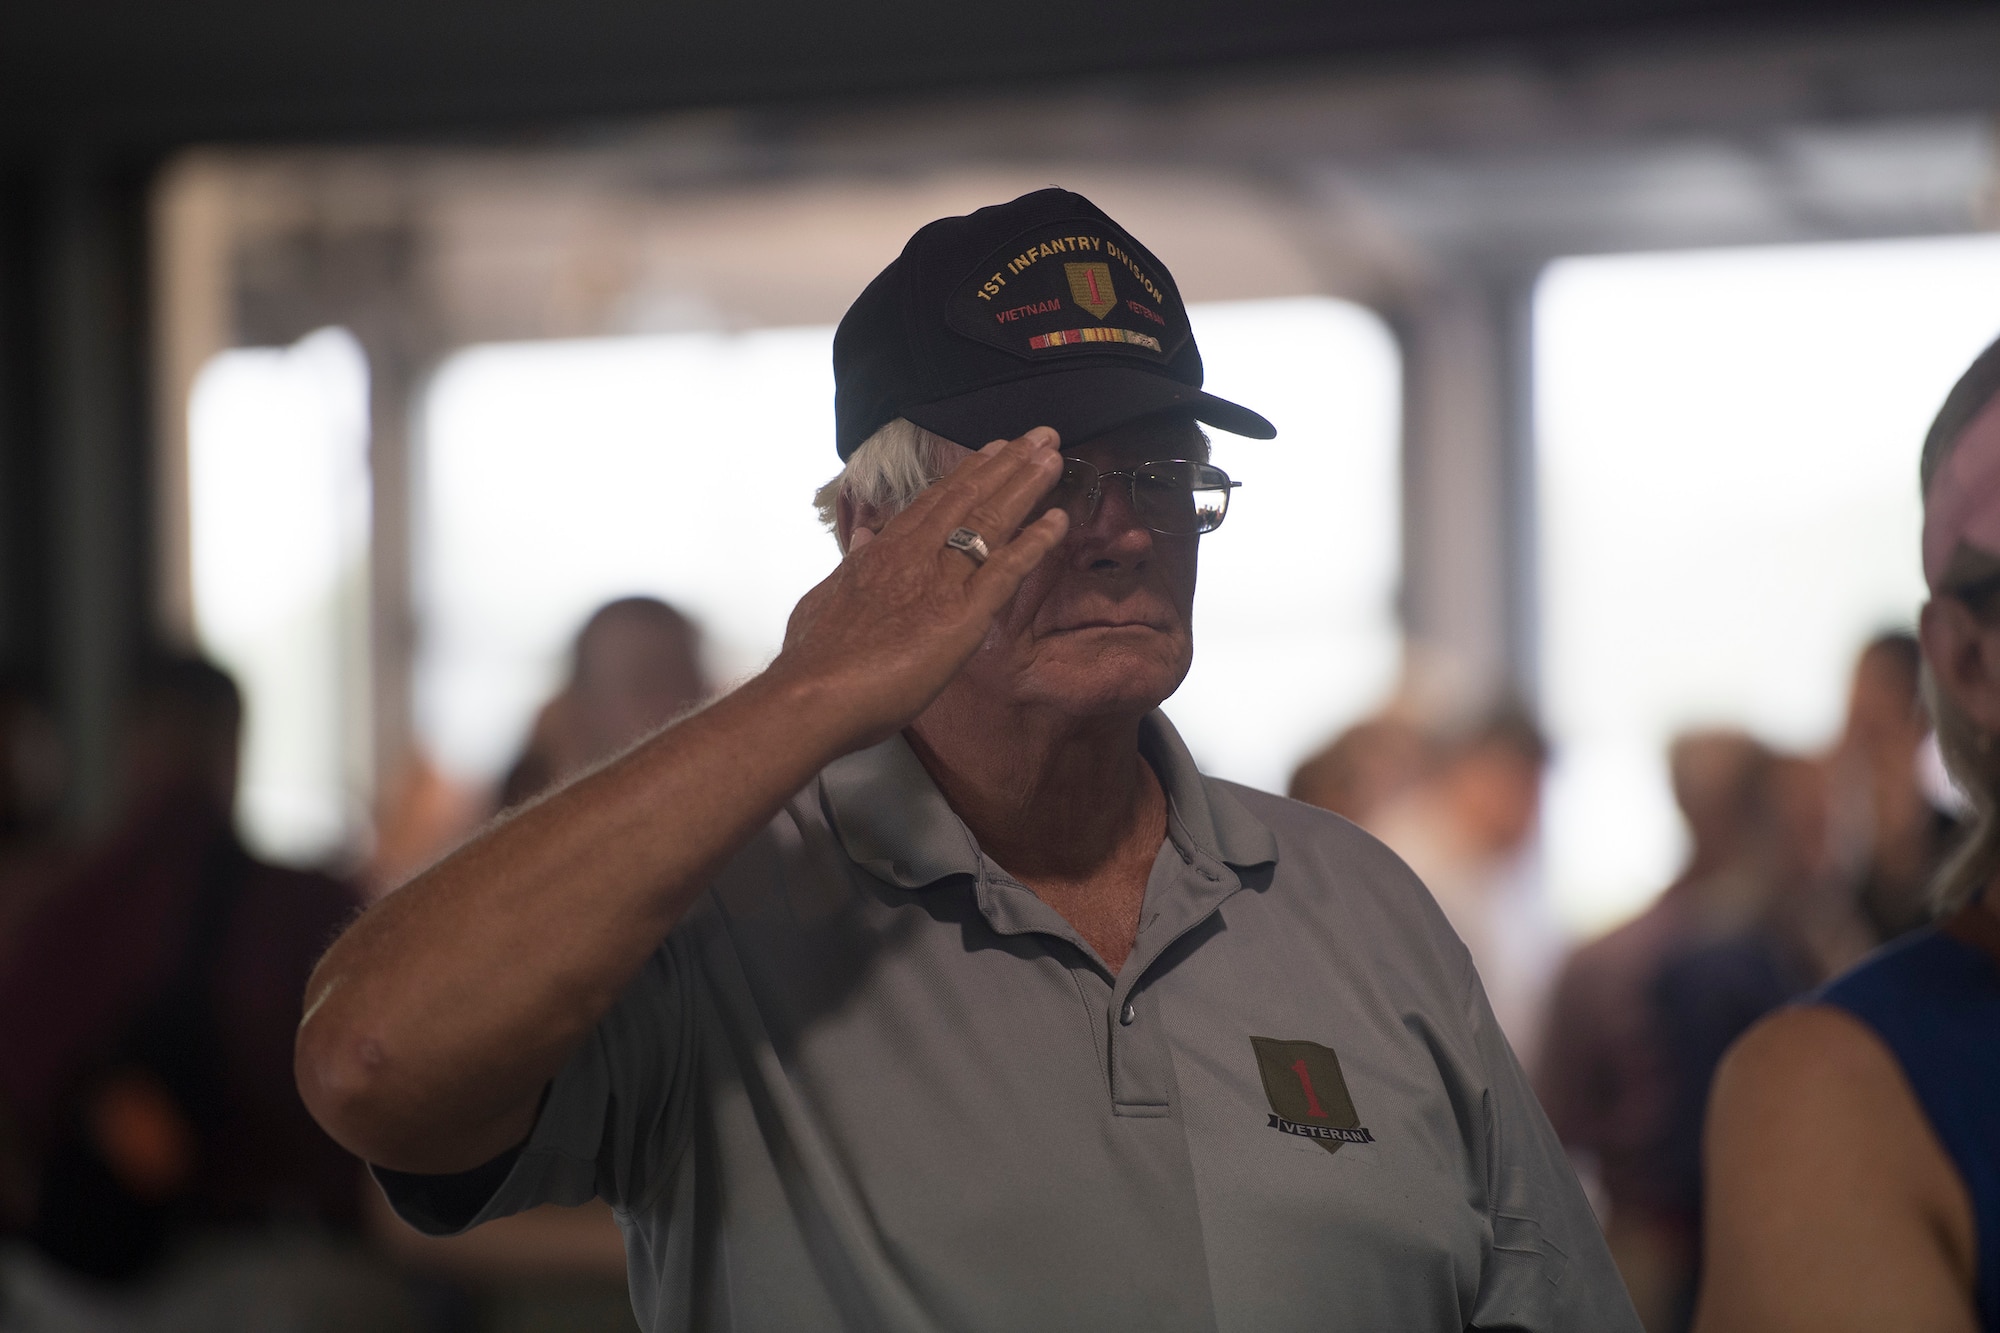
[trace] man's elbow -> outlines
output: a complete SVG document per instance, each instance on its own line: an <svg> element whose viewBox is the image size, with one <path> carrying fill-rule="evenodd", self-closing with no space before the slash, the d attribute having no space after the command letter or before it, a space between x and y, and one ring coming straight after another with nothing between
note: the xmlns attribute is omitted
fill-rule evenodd
<svg viewBox="0 0 2000 1333"><path fill-rule="evenodd" d="M364 1025L309 1015L295 1041L294 1073L301 1099L316 1121L340 1145L371 1164L406 1173L440 1175L470 1170L523 1143L532 1131L546 1081L537 1079L530 1090L484 1103L467 1098L465 1087L420 1075L413 1060L397 1058L388 1039Z"/></svg>
<svg viewBox="0 0 2000 1333"><path fill-rule="evenodd" d="M352 1028L323 1013L311 1013L295 1038L294 1073L299 1095L310 1114L333 1140L366 1161L387 1165L386 1157L396 1156L394 1098L383 1043L375 1033Z"/></svg>

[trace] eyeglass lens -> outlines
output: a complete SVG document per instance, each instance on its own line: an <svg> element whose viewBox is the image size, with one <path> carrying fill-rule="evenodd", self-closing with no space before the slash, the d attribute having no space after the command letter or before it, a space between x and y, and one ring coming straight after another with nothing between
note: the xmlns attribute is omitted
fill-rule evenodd
<svg viewBox="0 0 2000 1333"><path fill-rule="evenodd" d="M1169 535L1197 535L1215 530L1226 515L1232 482L1220 468L1187 460L1160 460L1141 464L1130 470L1101 472L1085 460L1066 459L1063 474L1050 496L1050 504L1067 510L1074 526L1089 522L1102 498L1102 488L1114 479L1124 479L1135 516L1152 530Z"/></svg>

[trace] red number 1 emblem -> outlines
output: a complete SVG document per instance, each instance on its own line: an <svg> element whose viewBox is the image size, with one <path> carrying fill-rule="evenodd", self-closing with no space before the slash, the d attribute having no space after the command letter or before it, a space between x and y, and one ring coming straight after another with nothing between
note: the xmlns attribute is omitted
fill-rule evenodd
<svg viewBox="0 0 2000 1333"><path fill-rule="evenodd" d="M1300 1058L1291 1067L1298 1077L1308 1102L1308 1113L1309 1117L1325 1119L1329 1118L1318 1102L1314 1091L1305 1059Z"/></svg>

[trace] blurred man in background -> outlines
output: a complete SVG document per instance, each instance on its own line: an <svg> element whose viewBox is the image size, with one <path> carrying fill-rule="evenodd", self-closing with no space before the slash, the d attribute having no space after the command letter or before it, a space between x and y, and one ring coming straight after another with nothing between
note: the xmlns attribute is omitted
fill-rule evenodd
<svg viewBox="0 0 2000 1333"><path fill-rule="evenodd" d="M701 662L700 628L673 606L652 597L634 596L612 601L595 612L575 638L569 682L538 714L526 748L502 782L500 806L514 806L624 750L706 696L711 689Z"/></svg>
<svg viewBox="0 0 2000 1333"><path fill-rule="evenodd" d="M1352 725L1299 765L1291 778L1287 793L1291 798L1338 814L1372 832L1382 811L1419 782L1429 771L1433 761L1431 738L1407 709L1392 706Z"/></svg>
<svg viewBox="0 0 2000 1333"><path fill-rule="evenodd" d="M232 828L242 710L234 682L205 661L169 657L145 670L124 733L121 812L109 836L24 924L0 975L0 1102L18 1132L19 1170L29 1187L13 1226L32 1248L14 1250L4 1269L9 1327L397 1328L405 1321L398 1285L344 1247L359 1221L360 1169L307 1115L289 1075L304 983L322 948L358 904L353 893L329 877L265 865L242 848Z"/></svg>
<svg viewBox="0 0 2000 1333"><path fill-rule="evenodd" d="M1650 1333L1686 1325L1682 1309L1694 1264L1692 1229L1670 1157L1671 1117L1678 1103L1656 990L1664 962L1697 942L1728 938L1749 928L1763 910L1766 897L1759 859L1774 755L1749 735L1731 730L1688 733L1673 741L1669 762L1673 790L1688 830L1691 852L1684 870L1639 917L1580 949L1563 966L1554 992L1538 1081L1540 1097L1564 1143L1598 1179L1612 1251Z"/></svg>
<svg viewBox="0 0 2000 1333"><path fill-rule="evenodd" d="M1532 1067L1542 1032L1548 988L1566 942L1544 900L1534 844L1539 822L1542 784L1548 757L1547 743L1527 711L1509 703L1439 738L1431 744L1432 762L1423 777L1375 810L1365 825L1399 854L1431 891L1471 954L1503 1030L1523 1063Z"/></svg>
<svg viewBox="0 0 2000 1333"><path fill-rule="evenodd" d="M559 691L539 709L521 750L494 795L455 782L424 754L415 754L377 807L376 842L364 877L371 901L394 890L459 843L496 810L513 807L623 750L705 697L712 690L702 662L702 628L671 605L649 596L630 596L602 605L587 620L570 649L570 672Z"/></svg>
<svg viewBox="0 0 2000 1333"><path fill-rule="evenodd" d="M1566 1145L1597 1175L1610 1244L1650 1333L1686 1329L1692 1314L1700 1242L1702 1110L1721 1054L1755 1020L1807 989L1852 950L1857 930L1834 888L1829 859L1826 766L1818 760L1779 755L1740 730L1684 733L1670 747L1669 772L1692 844L1686 868L1641 916L1577 951L1564 966L1556 987L1537 1083L1543 1102Z"/></svg>
<svg viewBox="0 0 2000 1333"><path fill-rule="evenodd" d="M1693 933L1665 954L1651 983L1655 1031L1663 1063L1662 1130L1655 1149L1654 1179L1662 1212L1692 1248L1691 1267L1674 1293L1668 1327L1686 1327L1700 1278L1704 1200L1702 1152L1706 1105L1725 1051L1761 1018L1795 999L1866 949L1867 932L1830 870L1827 765L1819 758L1772 754L1755 810L1761 824L1752 862L1761 883L1759 909L1747 922Z"/></svg>

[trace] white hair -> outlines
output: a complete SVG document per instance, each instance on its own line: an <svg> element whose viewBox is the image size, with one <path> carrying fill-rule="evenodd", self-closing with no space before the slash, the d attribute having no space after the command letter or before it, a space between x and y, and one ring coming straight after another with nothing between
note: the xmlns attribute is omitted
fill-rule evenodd
<svg viewBox="0 0 2000 1333"><path fill-rule="evenodd" d="M902 510L930 485L945 474L964 453L962 447L899 417L880 428L853 451L842 471L818 489L813 499L821 522L837 534L838 501L844 495L857 505L868 506L889 517Z"/></svg>

